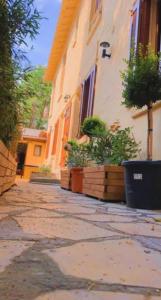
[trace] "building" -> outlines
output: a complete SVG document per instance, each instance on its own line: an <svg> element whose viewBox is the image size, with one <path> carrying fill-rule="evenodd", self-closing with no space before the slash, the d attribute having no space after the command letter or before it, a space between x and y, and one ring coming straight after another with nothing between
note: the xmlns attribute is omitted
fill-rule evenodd
<svg viewBox="0 0 161 300"><path fill-rule="evenodd" d="M31 173L39 171L39 167L43 165L45 160L45 156L47 137L47 133L44 131L35 129L25 128L24 128L22 132L21 138L18 144L17 151L17 164L18 162L17 170L17 174L21 175L25 179L30 179Z"/></svg>
<svg viewBox="0 0 161 300"><path fill-rule="evenodd" d="M53 90L51 100L48 133L48 143L46 155L46 162L52 166L52 171L59 176L60 168L65 165L66 155L63 146L68 139L75 138L79 139L80 126L86 116L96 115L103 119L110 127L114 122L119 122L122 128L129 126L133 127L133 132L136 140L141 142L142 151L140 154L140 159L146 158L146 151L147 139L146 135L147 125L147 113L146 109L138 110L129 110L121 104L122 100L122 85L120 73L125 67L124 59L128 59L130 55L130 50L132 41L146 45L150 43L156 51L161 50L161 0L67 0L63 0L61 12L59 18L46 72L45 79L53 82ZM161 104L159 101L154 107L154 144L153 155L155 159L161 159L161 144L160 140L161 132Z"/></svg>

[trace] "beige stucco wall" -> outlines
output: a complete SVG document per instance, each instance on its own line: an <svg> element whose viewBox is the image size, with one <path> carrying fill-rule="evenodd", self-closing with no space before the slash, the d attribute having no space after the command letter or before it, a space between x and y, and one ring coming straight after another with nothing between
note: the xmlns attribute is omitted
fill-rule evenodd
<svg viewBox="0 0 161 300"><path fill-rule="evenodd" d="M64 98L66 94L71 96L72 100L67 101L73 101L73 96L83 80L86 78L92 67L96 64L98 68L97 73L95 94L94 107L94 115L100 116L110 127L115 121L119 121L122 127L133 126L133 132L136 140L141 142L141 146L142 150L139 156L142 159L146 158L146 135L147 125L146 114L136 118L135 110L130 110L126 108L121 104L122 100L122 87L120 71L125 69L125 65L123 59L129 57L130 24L131 20L130 11L133 8L134 0L103 0L103 7L102 16L93 36L89 38L89 20L91 4L90 0L83 0L79 12L79 23L76 42L74 47L76 32L76 27L74 23L67 49L67 59L66 63L64 83L61 100L58 102L60 95L60 81L62 66L60 64L54 84L55 90L52 95L53 102L51 116L49 122L49 128L52 128L52 140L54 135L54 125L64 110L66 105ZM160 140L161 130L161 108L154 110L154 159L161 159L161 144ZM53 172L59 173L59 165L61 153L63 125L63 116L60 131L56 157L49 156L48 161L52 166ZM111 45L111 59L101 57L102 51L98 44L103 41L108 41ZM75 123L78 118L73 116L71 121L70 138L73 134L73 128L75 128ZM154 31L152 26L150 33L153 44L154 40ZM155 14L153 13L151 18L155 19ZM52 147L52 141L50 147L50 154Z"/></svg>

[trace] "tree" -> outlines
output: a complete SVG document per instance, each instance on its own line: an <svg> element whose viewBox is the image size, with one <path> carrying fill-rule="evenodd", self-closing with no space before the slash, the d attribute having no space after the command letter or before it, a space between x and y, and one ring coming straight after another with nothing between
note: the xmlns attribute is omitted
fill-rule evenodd
<svg viewBox="0 0 161 300"><path fill-rule="evenodd" d="M51 92L52 86L51 88L51 84L48 84L43 81L44 73L45 69L41 65L33 70L26 73L24 79L21 81L20 88L25 100L25 104L23 112L23 121L26 127L41 129L42 129L46 128L47 124L48 117L48 113L45 113L46 110L48 112L49 108Z"/></svg>
<svg viewBox="0 0 161 300"><path fill-rule="evenodd" d="M127 68L123 73L122 71L123 87L124 87L123 94L124 101L123 104L127 107L132 107L141 108L147 105L148 125L147 152L147 159L152 161L152 155L153 133L153 114L152 109L153 109L152 105L156 102L161 99L161 71L159 67L160 59L160 55L155 54L155 52L148 46L146 50L142 45L140 45L138 51L132 50L130 60L126 60Z"/></svg>
<svg viewBox="0 0 161 300"><path fill-rule="evenodd" d="M22 67L22 62L26 57L25 52L22 50L24 45L27 46L27 39L34 39L38 32L39 28L39 22L41 17L34 4L34 0L1 0L0 3L0 73L0 139L2 139L6 145L10 145L12 140L15 136L17 129L17 125L19 122L19 117L22 105L22 96L18 86L23 72Z"/></svg>

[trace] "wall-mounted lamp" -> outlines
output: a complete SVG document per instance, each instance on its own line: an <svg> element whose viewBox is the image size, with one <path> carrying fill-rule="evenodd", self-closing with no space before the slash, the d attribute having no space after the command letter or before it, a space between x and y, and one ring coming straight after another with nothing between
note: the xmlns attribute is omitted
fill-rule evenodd
<svg viewBox="0 0 161 300"><path fill-rule="evenodd" d="M104 42L106 41L100 43L100 47L102 47L103 48L102 53L102 58L104 58L108 57L110 60L111 56L111 53L108 54L107 52L107 48L110 48L110 43L108 42Z"/></svg>
<svg viewBox="0 0 161 300"><path fill-rule="evenodd" d="M66 102L72 97L69 95L65 95L64 98L65 102Z"/></svg>

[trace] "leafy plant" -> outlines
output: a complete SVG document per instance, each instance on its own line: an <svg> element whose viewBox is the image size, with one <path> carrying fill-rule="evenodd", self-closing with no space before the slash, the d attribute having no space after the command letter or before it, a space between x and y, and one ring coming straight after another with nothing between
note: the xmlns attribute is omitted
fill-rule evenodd
<svg viewBox="0 0 161 300"><path fill-rule="evenodd" d="M97 131L97 136L91 136L90 141L88 145L88 155L90 159L91 160L96 162L96 164L101 165L106 164L110 162L110 158L112 153L112 133L108 130L106 128L106 131L100 132L98 133Z"/></svg>
<svg viewBox="0 0 161 300"><path fill-rule="evenodd" d="M87 151L88 145L86 144L79 144L75 141L71 140L64 147L67 152L68 150L67 166L70 167L83 167L87 166L88 162L88 149Z"/></svg>
<svg viewBox="0 0 161 300"><path fill-rule="evenodd" d="M99 117L93 116L94 117L89 117L85 119L81 128L81 132L89 137L97 136L106 131L106 126L105 122L102 121Z"/></svg>
<svg viewBox="0 0 161 300"><path fill-rule="evenodd" d="M127 160L132 159L136 157L139 150L139 144L135 140L131 132L131 128L119 129L118 125L115 130L105 128L105 123L103 123L103 126L96 126L92 127L92 122L90 121L94 118L88 118L86 123L86 118L84 122L86 124L90 124L90 140L88 144L86 144L86 149L87 153L88 161L93 161L97 163L95 164L102 165L110 163L120 165L123 160ZM99 125L102 121L99 118ZM84 128L84 123L83 126Z"/></svg>
<svg viewBox="0 0 161 300"><path fill-rule="evenodd" d="M40 170L40 172L48 174L52 173L51 172L51 167L50 166L42 165L39 170Z"/></svg>
<svg viewBox="0 0 161 300"><path fill-rule="evenodd" d="M114 164L121 165L122 161L136 158L139 150L139 145L135 140L131 133L131 128L126 128L122 130L120 130L120 129L113 133L112 136L112 143L111 141L112 148L110 160L111 163Z"/></svg>
<svg viewBox="0 0 161 300"><path fill-rule="evenodd" d="M123 96L124 100L123 104L127 107L132 107L141 108L147 105L148 113L148 142L147 157L150 161L152 158L152 151L153 129L153 121L152 108L152 104L161 99L161 71L159 67L160 61L160 55L155 54L155 52L148 46L146 50L141 44L139 46L138 52L132 49L131 56L130 60L125 60L127 66L126 70L122 72L121 76L122 76L124 90L123 91Z"/></svg>

